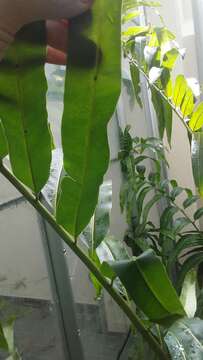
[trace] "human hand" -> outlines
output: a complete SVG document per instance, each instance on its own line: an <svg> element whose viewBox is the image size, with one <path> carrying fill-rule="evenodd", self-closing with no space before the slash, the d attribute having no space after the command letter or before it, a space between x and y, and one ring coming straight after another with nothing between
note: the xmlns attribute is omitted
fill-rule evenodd
<svg viewBox="0 0 203 360"><path fill-rule="evenodd" d="M71 18L85 12L92 4L94 0L17 0L0 0L0 59L2 59L5 51L12 42L17 31L26 24L40 20L47 20L47 42L48 46L47 51L47 62L61 64L66 63L66 51L68 32L68 20L60 20Z"/></svg>

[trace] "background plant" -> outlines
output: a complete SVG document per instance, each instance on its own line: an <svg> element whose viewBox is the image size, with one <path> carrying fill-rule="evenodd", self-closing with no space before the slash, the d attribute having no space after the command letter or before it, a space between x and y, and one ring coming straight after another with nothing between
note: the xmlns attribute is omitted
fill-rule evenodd
<svg viewBox="0 0 203 360"><path fill-rule="evenodd" d="M173 78L173 72L178 58L184 60L185 50L180 48L176 40L176 36L167 28L162 17L157 13L162 25L158 27L151 24L144 26L139 26L139 16L141 12L139 6L150 6L157 7L161 4L157 3L133 1L126 1L123 19L125 26L123 33L123 45L124 53L129 62L130 69L136 97L140 106L142 106L141 93L141 89L139 79L141 74L146 79L156 114L160 137L162 140L166 132L169 144L171 144L173 117L174 112L178 117L187 131L191 145L191 152L194 180L200 195L202 195L202 172L200 164L200 160L202 156L201 149L203 117L203 106L200 100L200 89L197 84L191 82L182 74L178 75L174 83Z"/></svg>
<svg viewBox="0 0 203 360"><path fill-rule="evenodd" d="M179 291L186 275L190 270L202 262L202 256L203 234L199 227L199 220L203 214L203 208L194 211L192 217L189 216L187 211L192 205L197 204L199 197L193 194L191 190L183 187L179 186L176 180L162 179L162 168L163 164L168 166L164 153L164 147L161 140L154 138L132 138L128 126L121 135L121 149L120 153L121 165L124 179L120 194L121 210L125 211L127 223L129 227L125 235L125 242L131 248L133 256L137 256L150 247L161 257L171 279L174 277L175 285ZM161 210L159 224L154 224L151 220L150 213L154 206L161 205ZM155 170L151 172L151 164ZM182 204L177 200L181 197Z"/></svg>

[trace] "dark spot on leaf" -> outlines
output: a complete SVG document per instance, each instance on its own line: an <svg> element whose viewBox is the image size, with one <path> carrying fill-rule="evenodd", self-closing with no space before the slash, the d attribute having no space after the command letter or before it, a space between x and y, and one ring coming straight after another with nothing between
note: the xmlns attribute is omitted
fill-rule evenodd
<svg viewBox="0 0 203 360"><path fill-rule="evenodd" d="M69 35L68 50L68 60L69 64L77 67L86 68L90 68L94 67L97 63L100 64L102 59L102 52L94 42L83 34L84 30L89 27L92 21L92 15L91 11L89 11L75 18L70 21Z"/></svg>

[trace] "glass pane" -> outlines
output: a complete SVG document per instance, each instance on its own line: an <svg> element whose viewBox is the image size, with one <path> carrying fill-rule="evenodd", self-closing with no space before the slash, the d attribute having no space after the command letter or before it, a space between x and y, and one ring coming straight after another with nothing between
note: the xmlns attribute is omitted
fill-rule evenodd
<svg viewBox="0 0 203 360"><path fill-rule="evenodd" d="M0 244L1 251L0 254L0 319L5 323L15 320L14 331L16 345L23 359L36 360L64 360L63 347L62 340L59 328L56 310L53 299L44 251L44 240L38 216L31 206L6 182L0 178L4 185L1 189L0 192L4 189L4 203L1 204L0 210L0 227L1 231ZM6 358L5 354L1 353L0 357L2 360Z"/></svg>
<svg viewBox="0 0 203 360"><path fill-rule="evenodd" d="M121 311L110 297L105 292L100 300L96 301L95 298L95 291L90 281L88 272L80 260L77 259L71 250L67 249L66 257L70 275L75 303L76 313L84 354L85 360L116 360L119 352L126 337L129 327L127 320ZM122 359L128 359L127 354Z"/></svg>

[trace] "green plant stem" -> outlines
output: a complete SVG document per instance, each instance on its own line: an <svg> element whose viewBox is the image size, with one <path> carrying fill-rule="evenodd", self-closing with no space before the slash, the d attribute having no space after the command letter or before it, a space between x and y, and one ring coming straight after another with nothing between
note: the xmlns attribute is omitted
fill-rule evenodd
<svg viewBox="0 0 203 360"><path fill-rule="evenodd" d="M175 114L179 117L183 125L190 134L191 135L193 135L193 132L187 124L184 119L182 115L175 106L170 100L164 93L156 84L152 83L150 83L150 80L147 74L141 67L134 59L128 57L130 62L136 66L139 71L144 77L147 81L149 85L153 87L160 95L170 106Z"/></svg>
<svg viewBox="0 0 203 360"><path fill-rule="evenodd" d="M95 265L87 256L77 245L74 238L66 232L66 230L57 223L54 217L39 201L27 188L4 166L2 162L0 162L0 171L2 174L27 200L38 212L52 227L71 249L94 275L100 283L109 294L123 311L130 321L138 330L153 349L161 360L165 360L170 359L168 353L164 352L161 347L159 343L150 331L148 331L138 316L131 309L128 305L126 301L120 296L101 273Z"/></svg>

